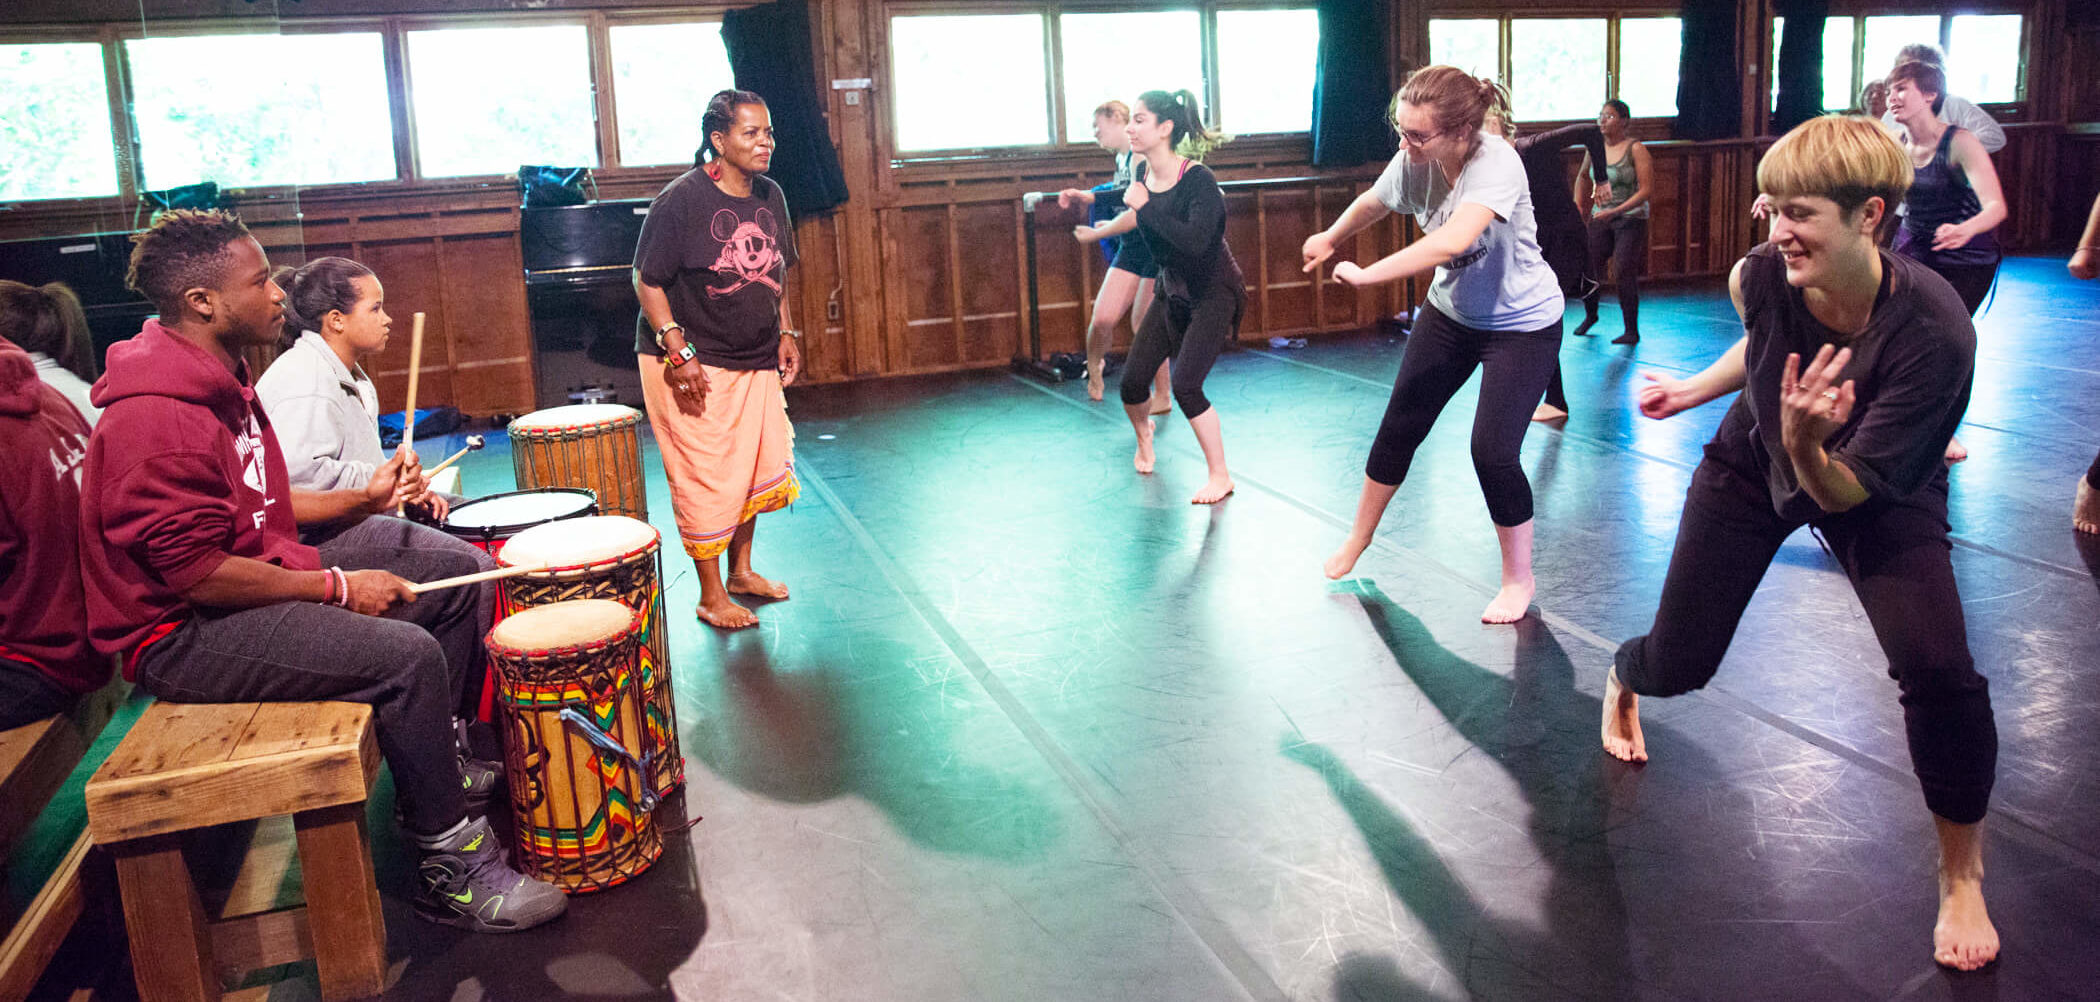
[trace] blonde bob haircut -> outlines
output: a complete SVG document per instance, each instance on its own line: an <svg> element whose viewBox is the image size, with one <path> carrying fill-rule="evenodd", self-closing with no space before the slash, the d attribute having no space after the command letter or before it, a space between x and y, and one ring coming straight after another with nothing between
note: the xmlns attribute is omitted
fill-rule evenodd
<svg viewBox="0 0 2100 1002"><path fill-rule="evenodd" d="M1871 198L1881 198L1885 214L1901 201L1912 183L1913 171L1910 159L1878 122L1860 115L1831 114L1811 119L1788 132L1773 145L1758 165L1756 179L1760 191L1775 198L1810 196L1830 199L1849 217Z"/></svg>

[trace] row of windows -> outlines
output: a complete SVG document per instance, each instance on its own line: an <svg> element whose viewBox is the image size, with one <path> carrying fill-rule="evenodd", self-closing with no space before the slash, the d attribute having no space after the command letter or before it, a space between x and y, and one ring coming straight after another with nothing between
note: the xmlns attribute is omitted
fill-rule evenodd
<svg viewBox="0 0 2100 1002"><path fill-rule="evenodd" d="M1455 66L1475 75L1497 79L1510 91L1514 112L1519 121L1557 121L1594 117L1604 99L1625 100L1635 117L1674 117L1677 113L1681 20L1675 17L1552 18L1504 17L1433 19L1429 22L1430 62Z"/></svg>
<svg viewBox="0 0 2100 1002"><path fill-rule="evenodd" d="M413 175L428 178L508 173L525 163L648 166L688 162L699 144L699 117L707 97L732 81L718 21L614 25L606 27L618 152L599 150L589 25L573 23L405 31L401 48L408 88ZM116 81L137 151L140 184L149 191L211 180L228 187L397 180L384 39L379 30L311 33L175 35L117 42ZM102 42L0 44L0 201L115 195L119 190L109 79Z"/></svg>
<svg viewBox="0 0 2100 1002"><path fill-rule="evenodd" d="M1208 123L1235 134L1305 132L1310 126L1319 30L1318 14L1310 9L1172 10L1111 13L1029 13L982 15L898 15L890 23L897 151L916 152L1092 142L1092 111L1109 99L1131 102L1141 91L1187 89L1201 97Z"/></svg>
<svg viewBox="0 0 2100 1002"><path fill-rule="evenodd" d="M1878 79L1892 68L1897 53L1904 45L1918 43L1939 45L1945 56L1948 91L1978 103L2018 102L2023 94L2022 59L2023 16L2016 14L1966 15L1898 15L1826 18L1823 33L1822 104L1827 111L1853 108L1866 80ZM1785 18L1774 18L1773 53L1776 61ZM1775 71L1773 100L1776 108L1777 82Z"/></svg>

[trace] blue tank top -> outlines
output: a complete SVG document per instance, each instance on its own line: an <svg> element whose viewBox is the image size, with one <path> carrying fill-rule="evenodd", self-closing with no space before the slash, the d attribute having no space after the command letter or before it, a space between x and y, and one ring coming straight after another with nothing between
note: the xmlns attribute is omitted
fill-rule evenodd
<svg viewBox="0 0 2100 1002"><path fill-rule="evenodd" d="M1964 266L1994 264L2001 256L1994 230L1976 235L1963 247L1946 251L1932 250L1934 235L1940 225L1960 223L1981 211L1980 197L1951 158L1951 146L1959 127L1949 125L1944 132L1929 163L1914 171L1914 178L1904 202L1905 212L1898 250L1929 265Z"/></svg>

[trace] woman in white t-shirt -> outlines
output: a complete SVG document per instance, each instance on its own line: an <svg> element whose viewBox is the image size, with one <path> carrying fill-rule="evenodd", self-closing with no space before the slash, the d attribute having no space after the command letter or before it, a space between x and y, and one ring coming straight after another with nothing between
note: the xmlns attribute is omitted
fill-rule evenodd
<svg viewBox="0 0 2100 1002"><path fill-rule="evenodd" d="M1336 280L1356 287L1385 283L1436 270L1427 300L1415 320L1391 399L1371 449L1352 533L1324 567L1330 579L1347 575L1370 542L1418 447L1443 409L1477 367L1484 371L1472 433L1472 456L1502 552L1501 589L1482 614L1483 622L1512 623L1525 616L1535 590L1531 566L1533 496L1518 458L1521 441L1557 361L1564 301L1554 273L1541 256L1527 180L1521 160L1509 143L1481 130L1491 108L1507 117L1507 96L1496 83L1441 64L1412 73L1393 103L1392 120L1404 143L1372 189L1356 199L1330 228L1307 239L1302 252L1307 273L1329 259L1343 240L1394 212L1413 212L1424 237L1367 267L1344 261L1333 268Z"/></svg>

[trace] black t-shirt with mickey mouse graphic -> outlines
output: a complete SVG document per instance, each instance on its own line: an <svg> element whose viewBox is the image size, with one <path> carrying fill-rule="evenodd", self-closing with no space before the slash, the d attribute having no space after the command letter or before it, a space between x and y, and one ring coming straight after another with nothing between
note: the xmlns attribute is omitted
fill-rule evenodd
<svg viewBox="0 0 2100 1002"><path fill-rule="evenodd" d="M786 271L798 258L784 196L777 183L761 175L752 177L752 196L740 198L723 191L703 169L696 168L675 179L652 202L638 241L634 263L644 282L665 290L672 313L701 362L732 370L764 370L778 366L780 307ZM638 319L636 352L661 357L662 353L645 314Z"/></svg>

